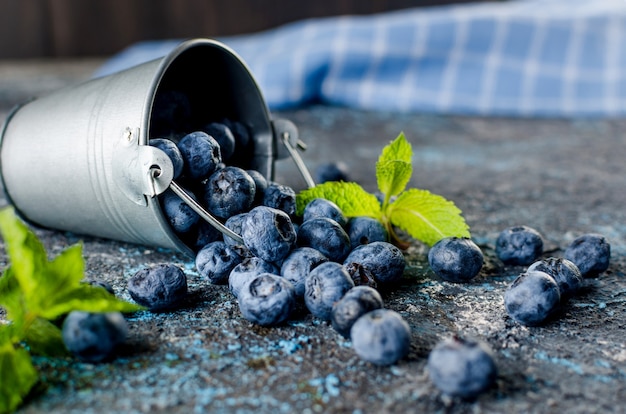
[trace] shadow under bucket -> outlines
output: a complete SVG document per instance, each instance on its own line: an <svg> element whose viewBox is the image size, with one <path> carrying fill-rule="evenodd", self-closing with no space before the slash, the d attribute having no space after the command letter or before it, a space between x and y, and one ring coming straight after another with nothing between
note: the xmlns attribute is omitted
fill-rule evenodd
<svg viewBox="0 0 626 414"><path fill-rule="evenodd" d="M39 226L128 242L170 248L193 256L195 249L176 235L164 215L157 195L177 185L173 181L173 164L164 152L149 145L149 138L178 138L200 126L226 119L242 123L248 127L251 145L237 154L242 168L259 170L267 179L273 179L275 160L290 155L301 164L292 144L297 142L297 129L287 120L272 120L262 94L245 63L225 45L209 39L195 39L182 43L166 57L142 64L118 73L66 88L16 108L5 121L0 138L0 174L7 198L23 218ZM185 98L185 105L175 106L176 96Z"/></svg>

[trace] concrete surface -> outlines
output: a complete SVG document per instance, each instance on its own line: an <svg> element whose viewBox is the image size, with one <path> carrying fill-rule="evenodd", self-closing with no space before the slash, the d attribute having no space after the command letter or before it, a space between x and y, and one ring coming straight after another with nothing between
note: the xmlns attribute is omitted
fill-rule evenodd
<svg viewBox="0 0 626 414"><path fill-rule="evenodd" d="M129 317L130 337L114 362L92 365L69 359L35 359L42 383L19 411L25 413L261 412L346 413L417 412L450 413L563 413L626 412L626 345L623 338L626 318L626 190L626 120L495 119L429 115L373 113L318 106L277 114L295 122L309 147L304 157L311 170L324 161L344 161L354 179L372 191L375 187L374 163L382 147L403 130L414 148L414 171L411 186L427 189L453 200L462 210L487 260L479 276L469 284L451 284L438 279L427 267L425 247L416 242L407 252L408 265L402 286L383 295L386 306L403 314L413 331L410 355L392 367L379 368L358 359L347 342L324 323L303 312L286 326L262 329L244 320L226 286L212 286L198 276L190 259L169 251L54 231L36 230L52 254L83 240L87 278L110 282L119 296L128 298L124 281L137 270L155 263L172 262L186 268L191 294L183 309L166 313L143 312ZM582 294L564 306L561 313L545 326L529 328L514 323L503 310L502 293L523 268L505 266L495 257L493 244L500 230L521 223L538 229L546 239L546 256L559 256L576 236L589 232L603 233L613 246L609 271L586 281ZM499 373L495 386L472 403L444 397L430 382L424 366L429 352L439 340L453 334L476 336L488 342L495 352ZM75 62L40 65L35 62L32 67L9 63L0 64L0 114L4 120L9 107L39 87L41 92L84 79L99 62ZM277 180L301 189L303 185L290 161L279 162Z"/></svg>

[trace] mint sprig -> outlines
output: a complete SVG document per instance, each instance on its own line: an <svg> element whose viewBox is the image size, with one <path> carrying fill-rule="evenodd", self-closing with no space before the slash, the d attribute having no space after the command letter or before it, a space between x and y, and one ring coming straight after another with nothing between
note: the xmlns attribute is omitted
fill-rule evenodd
<svg viewBox="0 0 626 414"><path fill-rule="evenodd" d="M323 183L299 193L296 200L296 213L301 216L305 206L315 198L324 198L337 204L347 217L366 216L378 219L386 228L395 244L405 249L409 245L396 232L397 228L406 232L409 236L430 246L445 237L470 237L469 227L466 223L461 212L453 202L426 190L406 188L412 176L412 147L401 132L397 138L384 147L376 163L376 175L378 188L382 196L382 201L353 182L331 182Z"/></svg>
<svg viewBox="0 0 626 414"><path fill-rule="evenodd" d="M0 210L0 230L10 262L0 278L0 306L4 308L6 318L0 321L0 394L0 413L13 412L22 402L24 397L38 381L38 374L31 360L31 355L62 356L68 354L63 342L60 328L51 322L74 310L93 312L134 312L144 308L119 299L102 288L84 283L84 262L80 243L70 247L49 261L43 245L21 220L15 214L11 206Z"/></svg>

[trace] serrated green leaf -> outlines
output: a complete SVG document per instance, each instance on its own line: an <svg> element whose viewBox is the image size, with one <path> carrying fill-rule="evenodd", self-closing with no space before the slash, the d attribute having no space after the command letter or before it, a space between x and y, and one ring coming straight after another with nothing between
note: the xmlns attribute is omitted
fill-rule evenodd
<svg viewBox="0 0 626 414"><path fill-rule="evenodd" d="M23 297L20 287L16 279L11 267L7 267L0 278L0 306L3 307L6 312L6 318L16 324L15 328L19 328L24 318Z"/></svg>
<svg viewBox="0 0 626 414"><path fill-rule="evenodd" d="M47 308L42 310L39 315L47 319L54 319L71 311L78 310L88 312L110 312L117 311L125 313L129 313L146 309L139 305L119 299L102 288L85 284L79 284L72 289L55 296L55 300L49 303Z"/></svg>
<svg viewBox="0 0 626 414"><path fill-rule="evenodd" d="M61 329L49 321L41 318L36 318L26 331L23 339L27 344L31 354L38 355L60 357L70 355L63 341L62 336Z"/></svg>
<svg viewBox="0 0 626 414"><path fill-rule="evenodd" d="M412 174L412 149L410 144L406 139L404 133L400 133L399 136L388 145L384 147L376 164L376 176L379 190L386 196L386 202L390 197L398 194L404 190L410 179Z"/></svg>
<svg viewBox="0 0 626 414"><path fill-rule="evenodd" d="M0 385L0 413L7 413L15 411L23 401L23 399L38 380L38 374L33 365L29 353L20 348L15 349L12 343L8 342L4 342L0 344Z"/></svg>
<svg viewBox="0 0 626 414"><path fill-rule="evenodd" d="M348 217L367 216L380 219L381 215L381 206L376 196L368 192L355 182L326 182L309 189L304 190L297 195L296 202L296 214L301 216L307 204L314 199L319 198L324 198L337 204L344 214Z"/></svg>
<svg viewBox="0 0 626 414"><path fill-rule="evenodd" d="M392 224L402 229L414 238L423 242L430 246L445 237L470 237L469 228L461 214L461 210L456 207L454 203L439 195L433 194L426 190L410 189L401 194L389 207L386 212Z"/></svg>
<svg viewBox="0 0 626 414"><path fill-rule="evenodd" d="M39 288L37 280L41 276L37 270L43 267L47 260L46 252L43 246L37 238L27 227L22 221L17 218L12 207L5 207L0 212L0 232L5 242L5 247L11 263L14 274L25 296L28 297Z"/></svg>

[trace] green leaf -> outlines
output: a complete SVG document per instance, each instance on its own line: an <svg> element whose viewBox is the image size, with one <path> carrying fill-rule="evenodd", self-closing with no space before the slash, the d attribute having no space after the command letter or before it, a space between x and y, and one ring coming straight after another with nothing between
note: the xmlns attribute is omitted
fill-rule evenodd
<svg viewBox="0 0 626 414"><path fill-rule="evenodd" d="M24 317L23 296L14 274L12 267L7 267L0 278L0 305L6 310L6 318L11 321L13 321L15 331L18 331L21 327L21 322L23 321Z"/></svg>
<svg viewBox="0 0 626 414"><path fill-rule="evenodd" d="M400 133L399 136L384 148L376 164L376 175L379 190L385 195L385 205L389 198L402 192L406 187L412 175L412 167L411 163L412 157L412 151L410 143L406 139L404 133Z"/></svg>
<svg viewBox="0 0 626 414"><path fill-rule="evenodd" d="M54 301L50 301L47 308L41 311L40 316L50 319L54 319L60 316L68 313L74 310L78 310L88 312L108 312L119 311L125 313L129 313L146 309L139 305L119 299L100 287L80 283L70 290L66 290L62 293L54 296Z"/></svg>
<svg viewBox="0 0 626 414"><path fill-rule="evenodd" d="M41 276L38 271L45 265L47 258L44 247L33 233L29 231L25 224L15 216L14 209L10 207L6 207L0 211L0 232L5 242L7 253L10 259L12 269L24 295L28 297L40 288L38 281Z"/></svg>
<svg viewBox="0 0 626 414"><path fill-rule="evenodd" d="M46 356L61 357L70 355L63 341L61 329L49 321L42 318L36 318L26 331L24 336L24 340L30 350L31 354Z"/></svg>
<svg viewBox="0 0 626 414"><path fill-rule="evenodd" d="M433 194L426 190L410 189L401 194L389 207L386 212L392 224L400 228L416 239L420 240L430 246L434 245L439 240L446 237L470 237L469 228L461 214L460 210L450 201L441 196Z"/></svg>
<svg viewBox="0 0 626 414"><path fill-rule="evenodd" d="M307 204L315 198L324 198L337 204L346 217L367 216L380 219L381 215L381 208L380 203L374 195L368 192L356 183L350 182L326 182L309 189L301 191L298 195L296 201L296 214L301 216Z"/></svg>
<svg viewBox="0 0 626 414"><path fill-rule="evenodd" d="M0 345L0 385L0 413L6 413L15 411L23 401L23 399L38 380L38 374L33 365L29 354L22 348L15 349L12 343L4 341Z"/></svg>

